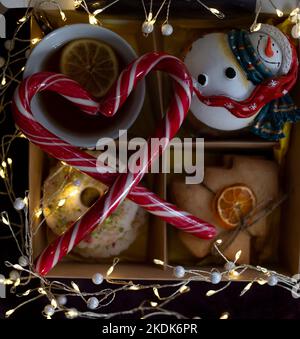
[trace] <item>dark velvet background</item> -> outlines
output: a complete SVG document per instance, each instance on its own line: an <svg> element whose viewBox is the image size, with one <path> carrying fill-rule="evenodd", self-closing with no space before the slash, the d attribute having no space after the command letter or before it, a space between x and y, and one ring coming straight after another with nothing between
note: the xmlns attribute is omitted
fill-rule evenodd
<svg viewBox="0 0 300 339"><path fill-rule="evenodd" d="M172 309L182 313L188 317L193 317L198 316L205 319L216 319L225 311L229 312L232 319L300 319L300 299L294 299L288 291L275 287L263 286L255 285L246 295L239 297L241 291L246 283L234 283L223 292L215 296L209 298L205 296L205 292L213 287L208 284L200 282L191 283L191 292L184 295L172 302L169 306ZM11 152L11 156L14 160L14 180L16 195L22 197L28 186L27 173L28 143L23 139L15 142ZM152 292L134 292L121 294L113 304L106 309L108 311L115 311L132 308L136 306L143 300L149 297L153 298ZM4 260L15 261L18 257L17 248L12 240L0 240L0 273L8 273L4 265ZM29 304L13 315L12 318L19 319L37 319L42 318L41 311L45 304L46 300L41 299L40 301ZM16 20L22 17L24 10L13 10L6 13L8 37L13 32ZM8 294L7 299L0 299L0 318L3 318L5 311L19 304L20 299ZM14 124L9 113L5 122L0 125L0 132L1 136L12 132ZM81 287L82 290L95 290L96 286L87 280L76 281ZM14 212L11 207L4 198L0 196L0 209L10 211L12 216ZM244 1L237 2L244 7L244 10L253 10L254 1ZM234 1L215 1L218 5L223 4L225 11L229 8L227 4L238 3ZM6 236L9 234L2 223L0 226L0 236ZM80 309L83 305L77 300L70 300L70 304ZM0 55L5 56L6 51L3 47L4 39L1 39L0 46ZM179 11L181 10L180 6L188 1L176 1L177 9L172 9ZM105 283L101 287L106 287ZM4 184L0 181L0 185Z"/></svg>

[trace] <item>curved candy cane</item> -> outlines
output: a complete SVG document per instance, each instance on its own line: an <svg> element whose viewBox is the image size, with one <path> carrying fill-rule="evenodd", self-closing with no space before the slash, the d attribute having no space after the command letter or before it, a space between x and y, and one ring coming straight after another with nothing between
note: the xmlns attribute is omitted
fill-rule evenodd
<svg viewBox="0 0 300 339"><path fill-rule="evenodd" d="M36 270L43 275L53 268L59 260L73 249L87 234L91 232L110 215L127 196L133 201L152 213L160 217L167 222L183 230L199 237L209 239L215 236L216 232L213 226L185 212L181 211L175 206L161 199L144 187L138 185L149 165L163 150L158 147L154 152L149 152L150 144L144 149L146 154L151 154L149 158L145 156L142 164L137 164L137 171L133 173L120 174L104 173L97 171L96 158L86 153L58 138L38 123L33 116L30 107L32 98L39 92L46 90L57 92L76 105L83 111L89 114L103 114L107 116L111 116L117 113L139 81L145 77L151 70L161 70L167 72L174 80L174 86L175 94L167 113L155 134L155 138L165 138L164 150L169 140L176 134L186 115L190 106L192 89L192 81L182 62L175 57L160 53L150 53L141 57L131 64L121 73L118 80L106 97L99 103L95 102L85 90L72 80L60 74L46 73L39 73L24 80L16 90L13 102L13 110L16 122L22 131L30 140L52 156L67 163L71 166L110 186L108 193L97 201L82 217L69 228L67 232L52 242L37 259Z"/></svg>

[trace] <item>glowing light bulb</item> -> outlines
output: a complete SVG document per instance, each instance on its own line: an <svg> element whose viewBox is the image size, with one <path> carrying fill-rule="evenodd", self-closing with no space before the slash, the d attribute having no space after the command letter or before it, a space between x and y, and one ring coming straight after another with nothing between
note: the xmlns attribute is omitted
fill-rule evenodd
<svg viewBox="0 0 300 339"><path fill-rule="evenodd" d="M5 173L3 169L1 167L0 172L0 176L3 180L5 177Z"/></svg>
<svg viewBox="0 0 300 339"><path fill-rule="evenodd" d="M164 265L164 262L163 261L158 259L154 259L153 262L158 265Z"/></svg>
<svg viewBox="0 0 300 339"><path fill-rule="evenodd" d="M3 77L1 83L2 86L5 86L7 82L5 77Z"/></svg>
<svg viewBox="0 0 300 339"><path fill-rule="evenodd" d="M7 158L7 163L10 165L12 165L12 161L13 162L11 158Z"/></svg>
<svg viewBox="0 0 300 339"><path fill-rule="evenodd" d="M8 219L3 216L5 215L2 215L2 223L6 225L9 225L9 220Z"/></svg>
<svg viewBox="0 0 300 339"><path fill-rule="evenodd" d="M54 299L51 300L51 305L55 308L57 308L58 304L57 306L57 301Z"/></svg>
<svg viewBox="0 0 300 339"><path fill-rule="evenodd" d="M24 16L18 20L18 23L22 23L26 21L26 16Z"/></svg>
<svg viewBox="0 0 300 339"><path fill-rule="evenodd" d="M33 38L32 40L31 38L31 44L34 45L38 43L41 39L37 38Z"/></svg>
<svg viewBox="0 0 300 339"><path fill-rule="evenodd" d="M107 276L111 275L114 270L114 266L111 266L108 270L106 274Z"/></svg>
<svg viewBox="0 0 300 339"><path fill-rule="evenodd" d="M228 319L229 317L229 313L228 312L224 312L220 317L220 319Z"/></svg>
<svg viewBox="0 0 300 339"><path fill-rule="evenodd" d="M98 9L94 11L93 14L95 16L103 12L103 9Z"/></svg>
<svg viewBox="0 0 300 339"><path fill-rule="evenodd" d="M25 205L28 205L28 197L25 197L23 200Z"/></svg>
<svg viewBox="0 0 300 339"><path fill-rule="evenodd" d="M76 292L80 292L80 290L78 286L75 282L71 281L71 284L73 288Z"/></svg>
<svg viewBox="0 0 300 339"><path fill-rule="evenodd" d="M38 209L35 213L35 217L38 218L40 217L42 213L42 209Z"/></svg>
<svg viewBox="0 0 300 339"><path fill-rule="evenodd" d="M282 17L284 14L280 9L276 8L276 13L278 17Z"/></svg>
<svg viewBox="0 0 300 339"><path fill-rule="evenodd" d="M65 14L61 9L60 11L61 19L64 21L68 20L67 19Z"/></svg>
<svg viewBox="0 0 300 339"><path fill-rule="evenodd" d="M250 30L251 32L255 32L260 30L261 28L261 23L255 23L251 26Z"/></svg>
<svg viewBox="0 0 300 339"><path fill-rule="evenodd" d="M74 307L73 309L69 309L65 314L67 318L72 319L77 317L78 316L78 312Z"/></svg>
<svg viewBox="0 0 300 339"><path fill-rule="evenodd" d="M181 293L185 293L191 290L190 289L188 286L184 285L179 289L180 294Z"/></svg>
<svg viewBox="0 0 300 339"><path fill-rule="evenodd" d="M91 14L89 14L89 23L93 25L97 25L98 24L98 20L96 19L95 15Z"/></svg>
<svg viewBox="0 0 300 339"><path fill-rule="evenodd" d="M217 292L213 290L209 290L206 294L206 296L210 297L211 296L215 294Z"/></svg>
<svg viewBox="0 0 300 339"><path fill-rule="evenodd" d="M5 161L2 161L2 164L1 164L4 169L5 167L6 169L7 165Z"/></svg>
<svg viewBox="0 0 300 339"><path fill-rule="evenodd" d="M160 296L157 288L155 287L154 286L153 291L154 295L159 299L160 299Z"/></svg>
<svg viewBox="0 0 300 339"><path fill-rule="evenodd" d="M22 271L23 270L22 266L18 264L14 264L13 267L13 268L17 270L21 270Z"/></svg>
<svg viewBox="0 0 300 339"><path fill-rule="evenodd" d="M235 258L234 262L236 263L239 259L241 257L242 251L240 250L235 254Z"/></svg>
<svg viewBox="0 0 300 339"><path fill-rule="evenodd" d="M74 0L74 5L75 9L80 7L82 3L82 0Z"/></svg>
<svg viewBox="0 0 300 339"><path fill-rule="evenodd" d="M14 313L15 310L14 309L10 309L12 310L8 310L5 314L5 318L6 316L7 318Z"/></svg>
<svg viewBox="0 0 300 339"><path fill-rule="evenodd" d="M220 12L218 9L214 8L209 8L209 11L214 15L220 19L224 19L225 17L224 13Z"/></svg>

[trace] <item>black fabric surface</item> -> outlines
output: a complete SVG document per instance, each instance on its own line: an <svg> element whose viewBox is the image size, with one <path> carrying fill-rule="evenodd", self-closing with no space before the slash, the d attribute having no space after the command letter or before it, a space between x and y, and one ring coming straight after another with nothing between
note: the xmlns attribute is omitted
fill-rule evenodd
<svg viewBox="0 0 300 339"><path fill-rule="evenodd" d="M206 319L217 319L225 311L229 312L231 319L300 319L300 299L294 299L289 292L278 287L261 286L255 285L248 293L241 297L239 295L246 283L234 283L224 291L212 297L206 297L205 294L208 290L216 287L209 284L201 282L195 282L191 284L191 292L187 293L170 303L169 308L192 318L196 316ZM11 152L11 157L14 161L14 181L16 196L24 196L24 192L28 187L28 143L22 139L14 143ZM148 298L153 299L153 294L150 290L145 292L121 293L112 305L107 308L106 311L118 311L135 307L143 300ZM0 273L8 274L8 272L4 264L5 259L15 262L19 256L15 242L11 240L0 240ZM42 319L41 311L47 302L45 298L25 306L11 316L15 319ZM7 290L7 299L0 299L0 318L4 318L5 311L18 305L22 299L18 298L14 295L10 295ZM17 18L21 18L23 11L20 10L16 11L9 11L6 15L8 26L7 30L9 35L13 30ZM0 126L0 132L1 136L10 133L14 130L14 122L9 114L4 122ZM0 196L0 211L7 210L13 219L14 212L11 206L4 197ZM88 280L76 280L82 290L94 291L97 287ZM73 300L69 299L69 305L76 307L80 310L84 306L78 298ZM9 235L9 231L0 223L0 237ZM5 55L5 50L3 47L4 39L1 39L0 55ZM104 288L108 285L104 283L100 288ZM138 318L138 314L130 317L133 318ZM56 318L61 318L61 315L57 315ZM0 185L4 184L0 179ZM2 186L0 190L5 190Z"/></svg>

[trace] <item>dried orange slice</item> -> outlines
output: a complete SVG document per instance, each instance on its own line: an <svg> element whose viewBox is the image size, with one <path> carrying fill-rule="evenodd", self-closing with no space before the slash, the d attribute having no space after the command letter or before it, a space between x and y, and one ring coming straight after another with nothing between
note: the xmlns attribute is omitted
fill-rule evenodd
<svg viewBox="0 0 300 339"><path fill-rule="evenodd" d="M61 72L66 75L67 75L78 82L90 93L97 98L104 96L108 91L117 78L118 74L118 61L115 53L111 47L101 41L92 39L78 39L80 40L75 40L69 43L63 48L60 63Z"/></svg>
<svg viewBox="0 0 300 339"><path fill-rule="evenodd" d="M252 212L256 205L256 197L254 193L248 186L241 184L237 184L225 188L220 191L216 196L214 201L215 209L216 214L219 219L222 226L227 229L231 229L236 227L240 225L243 219Z"/></svg>

